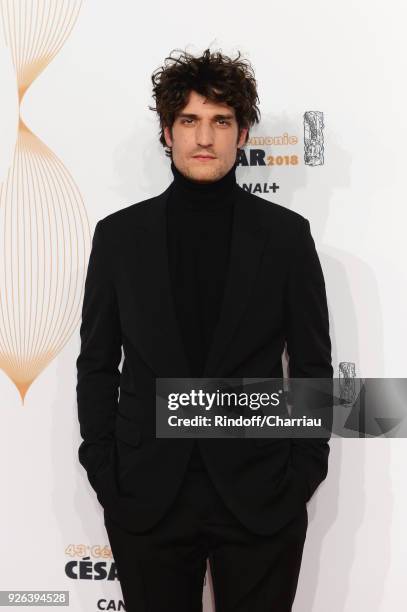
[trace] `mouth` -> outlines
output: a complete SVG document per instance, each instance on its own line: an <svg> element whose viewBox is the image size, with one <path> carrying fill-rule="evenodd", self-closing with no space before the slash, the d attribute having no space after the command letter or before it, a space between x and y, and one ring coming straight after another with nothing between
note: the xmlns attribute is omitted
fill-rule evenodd
<svg viewBox="0 0 407 612"><path fill-rule="evenodd" d="M197 159L201 161L207 161L215 159L215 157L210 156L198 155L197 156L193 156L194 159Z"/></svg>

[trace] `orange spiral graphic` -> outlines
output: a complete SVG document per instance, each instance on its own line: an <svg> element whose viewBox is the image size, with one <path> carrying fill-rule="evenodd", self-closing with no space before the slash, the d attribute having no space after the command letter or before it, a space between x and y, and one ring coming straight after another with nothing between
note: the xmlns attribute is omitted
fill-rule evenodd
<svg viewBox="0 0 407 612"><path fill-rule="evenodd" d="M14 383L20 394L22 403L31 384L64 346L78 325L91 240L88 218L81 195L72 177L60 159L26 126L19 113L18 131L13 157L4 182L0 184L0 367ZM52 60L66 41L77 19L82 1L47 0L18 2L3 0L0 5L2 22L6 43L10 50L17 78L19 107L25 93L32 83Z"/></svg>

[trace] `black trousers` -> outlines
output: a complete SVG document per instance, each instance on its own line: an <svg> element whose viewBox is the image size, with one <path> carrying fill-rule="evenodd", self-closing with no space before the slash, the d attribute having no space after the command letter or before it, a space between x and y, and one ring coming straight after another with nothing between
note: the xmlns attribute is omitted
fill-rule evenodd
<svg viewBox="0 0 407 612"><path fill-rule="evenodd" d="M290 612L296 592L308 522L306 503L298 516L273 535L267 536L252 533L230 512L217 492L205 469L197 470L189 468L174 503L164 517L149 531L137 534L127 531L114 523L105 512L105 524L117 571L127 612L202 612L202 595L207 562L209 558L216 612Z"/></svg>

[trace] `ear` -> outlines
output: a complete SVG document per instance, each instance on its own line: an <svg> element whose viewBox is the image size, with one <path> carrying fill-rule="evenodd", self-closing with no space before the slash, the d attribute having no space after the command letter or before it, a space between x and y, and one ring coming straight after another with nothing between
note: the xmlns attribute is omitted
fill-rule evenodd
<svg viewBox="0 0 407 612"><path fill-rule="evenodd" d="M241 128L237 145L238 148L241 148L245 142L247 133L248 132L248 128Z"/></svg>
<svg viewBox="0 0 407 612"><path fill-rule="evenodd" d="M170 129L167 125L165 128L164 126L163 132L166 144L169 147L171 147L173 143L172 142L171 134Z"/></svg>

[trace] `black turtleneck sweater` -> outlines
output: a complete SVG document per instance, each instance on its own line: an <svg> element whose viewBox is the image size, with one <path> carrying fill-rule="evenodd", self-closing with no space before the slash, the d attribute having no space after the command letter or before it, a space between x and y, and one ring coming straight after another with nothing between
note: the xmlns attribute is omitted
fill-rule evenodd
<svg viewBox="0 0 407 612"><path fill-rule="evenodd" d="M180 333L191 368L191 377L201 377L220 311L228 267L236 181L235 165L219 180L207 183L200 183L188 178L179 171L172 161L171 168L174 178L167 203L167 230L169 267L174 305ZM190 469L205 469L196 442L191 456Z"/></svg>

